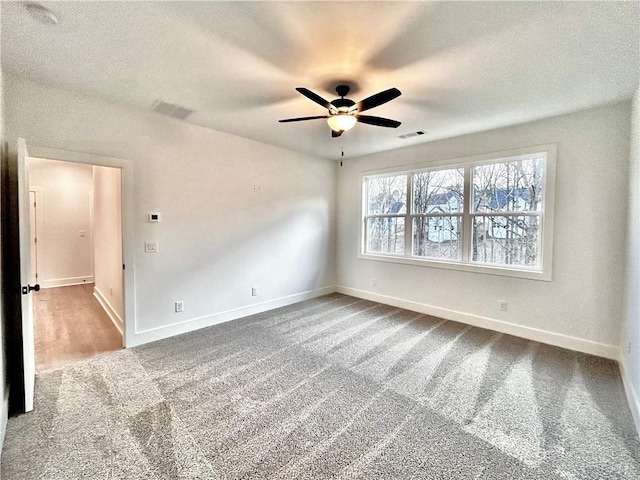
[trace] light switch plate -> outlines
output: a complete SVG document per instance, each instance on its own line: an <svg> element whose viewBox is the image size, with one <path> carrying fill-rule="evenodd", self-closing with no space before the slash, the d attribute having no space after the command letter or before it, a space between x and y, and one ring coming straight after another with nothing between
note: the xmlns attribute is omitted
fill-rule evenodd
<svg viewBox="0 0 640 480"><path fill-rule="evenodd" d="M156 242L145 242L145 253L157 253L158 251L158 243Z"/></svg>

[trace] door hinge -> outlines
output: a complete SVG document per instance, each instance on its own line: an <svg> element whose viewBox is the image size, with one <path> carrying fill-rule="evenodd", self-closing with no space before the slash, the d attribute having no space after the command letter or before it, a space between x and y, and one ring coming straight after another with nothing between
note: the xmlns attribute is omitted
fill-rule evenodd
<svg viewBox="0 0 640 480"><path fill-rule="evenodd" d="M125 264L122 265L123 270L125 270Z"/></svg>

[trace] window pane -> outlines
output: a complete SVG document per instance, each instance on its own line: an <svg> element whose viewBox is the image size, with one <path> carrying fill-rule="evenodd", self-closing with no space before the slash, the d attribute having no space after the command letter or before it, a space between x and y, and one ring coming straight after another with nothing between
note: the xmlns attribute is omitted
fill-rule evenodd
<svg viewBox="0 0 640 480"><path fill-rule="evenodd" d="M367 182L367 215L393 214L402 214L406 213L407 175L400 175L396 176L369 178Z"/></svg>
<svg viewBox="0 0 640 480"><path fill-rule="evenodd" d="M434 213L454 213L461 212L463 207L464 171L463 167L454 169L431 171L416 173L413 177L413 213L419 214Z"/></svg>
<svg viewBox="0 0 640 480"><path fill-rule="evenodd" d="M413 254L417 256L452 259L461 259L461 217L457 216L449 216L439 217L418 217L413 219Z"/></svg>
<svg viewBox="0 0 640 480"><path fill-rule="evenodd" d="M472 252L473 261L484 263L530 267L538 267L539 219L538 215L526 216L501 216L482 215L474 217L472 237L473 237Z"/></svg>
<svg viewBox="0 0 640 480"><path fill-rule="evenodd" d="M371 253L389 253L400 254L404 253L404 218L400 217L381 217L376 218L367 218L367 239L366 252Z"/></svg>
<svg viewBox="0 0 640 480"><path fill-rule="evenodd" d="M541 211L543 194L542 188L544 157L482 165L472 167L473 195L472 212L514 212Z"/></svg>

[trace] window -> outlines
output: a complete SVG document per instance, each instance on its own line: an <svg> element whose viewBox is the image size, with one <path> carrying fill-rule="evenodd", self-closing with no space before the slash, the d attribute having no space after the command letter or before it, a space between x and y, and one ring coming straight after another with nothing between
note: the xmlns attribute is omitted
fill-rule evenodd
<svg viewBox="0 0 640 480"><path fill-rule="evenodd" d="M544 158L537 156L531 158L474 166L471 171L473 188L471 212L472 220L472 260L477 262L502 265L514 265L536 269L539 265L539 252L542 196L544 192L542 178L544 167Z"/></svg>
<svg viewBox="0 0 640 480"><path fill-rule="evenodd" d="M461 259L462 225L464 172L462 168L416 172L412 176L412 212L413 240L412 251L415 256L436 258Z"/></svg>
<svg viewBox="0 0 640 480"><path fill-rule="evenodd" d="M555 181L555 145L523 152L519 151L476 157L462 161L447 161L431 167L419 167L404 171L363 176L364 214L362 248L362 257L405 263L410 263L547 280L551 279L551 246L553 219L553 193Z"/></svg>
<svg viewBox="0 0 640 480"><path fill-rule="evenodd" d="M376 253L404 254L404 239L407 191L407 175L396 175L369 179L367 190L367 219L366 224L367 252Z"/></svg>

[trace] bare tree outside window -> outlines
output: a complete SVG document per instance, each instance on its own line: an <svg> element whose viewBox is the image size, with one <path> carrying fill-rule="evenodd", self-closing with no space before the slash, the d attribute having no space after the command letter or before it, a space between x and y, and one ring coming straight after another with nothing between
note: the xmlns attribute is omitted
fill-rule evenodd
<svg viewBox="0 0 640 480"><path fill-rule="evenodd" d="M451 259L461 259L462 226L461 215L463 210L464 168L451 169L426 171L415 173L412 178L413 186L412 194L413 218L413 255L427 257Z"/></svg>
<svg viewBox="0 0 640 480"><path fill-rule="evenodd" d="M405 216L407 205L407 175L397 175L386 177L375 177L367 179L366 198L366 251L370 253L381 253L400 254L404 253Z"/></svg>

